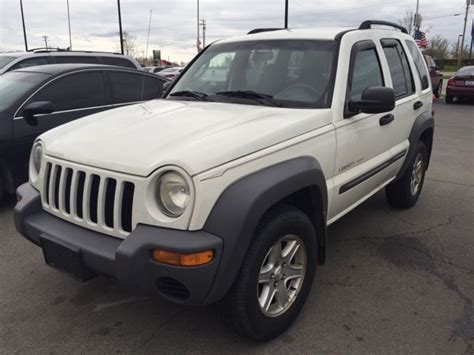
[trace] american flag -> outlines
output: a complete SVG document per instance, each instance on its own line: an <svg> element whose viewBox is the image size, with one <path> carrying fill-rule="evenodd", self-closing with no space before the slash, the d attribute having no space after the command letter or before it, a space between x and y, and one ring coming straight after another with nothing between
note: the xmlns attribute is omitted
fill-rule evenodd
<svg viewBox="0 0 474 355"><path fill-rule="evenodd" d="M414 38L419 48L423 48L423 49L428 47L428 41L426 37L425 32L422 32L418 30L415 30L415 34Z"/></svg>

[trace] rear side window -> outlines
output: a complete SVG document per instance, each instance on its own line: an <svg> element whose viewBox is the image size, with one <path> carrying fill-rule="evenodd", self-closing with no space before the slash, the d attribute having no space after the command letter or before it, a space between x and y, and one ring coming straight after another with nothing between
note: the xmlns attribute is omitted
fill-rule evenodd
<svg viewBox="0 0 474 355"><path fill-rule="evenodd" d="M361 98L363 91L367 88L377 86L384 86L384 82L381 67L375 47L357 52L353 66L352 76L349 83L350 95L350 100L358 100Z"/></svg>
<svg viewBox="0 0 474 355"><path fill-rule="evenodd" d="M64 111L106 105L105 86L103 76L101 72L84 72L69 75L63 78L57 80L48 85L35 95L29 102L40 101L48 101L53 103L55 111Z"/></svg>
<svg viewBox="0 0 474 355"><path fill-rule="evenodd" d="M161 97L162 87L158 79L139 74L123 72L109 72L109 78L111 89L112 103L116 104L123 103L128 103L157 98Z"/></svg>
<svg viewBox="0 0 474 355"><path fill-rule="evenodd" d="M45 65L49 64L49 62L47 57L35 57L31 58L28 58L21 61L16 64L9 69L9 71L28 67L41 65Z"/></svg>
<svg viewBox="0 0 474 355"><path fill-rule="evenodd" d="M401 98L409 95L415 92L413 79L406 54L402 47L400 42L395 40L382 40L383 49L389 66L391 77L396 98Z"/></svg>
<svg viewBox="0 0 474 355"><path fill-rule="evenodd" d="M406 43L414 61L422 86L422 90L429 88L429 83L428 74L424 60L418 48L415 43L412 42L407 40Z"/></svg>
<svg viewBox="0 0 474 355"><path fill-rule="evenodd" d="M99 63L97 57L91 56L56 56L55 59L56 63L60 64L71 63L80 63L95 64Z"/></svg>
<svg viewBox="0 0 474 355"><path fill-rule="evenodd" d="M137 68L130 60L122 58L110 57L101 57L102 61L103 64L131 68L137 69Z"/></svg>

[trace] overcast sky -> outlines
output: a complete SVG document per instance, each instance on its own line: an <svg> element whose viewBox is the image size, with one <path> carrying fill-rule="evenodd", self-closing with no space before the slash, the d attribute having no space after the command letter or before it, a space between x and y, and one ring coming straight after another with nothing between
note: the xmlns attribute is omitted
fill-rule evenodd
<svg viewBox="0 0 474 355"><path fill-rule="evenodd" d="M196 53L196 8L197 0L153 0L145 1L121 0L123 29L135 37L140 53L145 51L150 9L153 9L149 51L150 56L152 49L162 49L162 58L180 61L188 61ZM290 27L351 26L356 26L364 19L382 19L396 22L403 17L407 10L415 10L417 0L290 0ZM284 0L200 0L201 18L207 20L207 42L226 37L245 33L250 29L260 27L279 27L283 26ZM116 51L119 44L116 0L70 0L73 49ZM47 35L50 47L67 47L69 44L67 22L66 0L23 0L29 44L30 48L44 46L42 35ZM440 33L454 43L462 30L466 0L420 0L420 12L424 17L423 31L428 31L428 38ZM19 0L0 0L0 51L22 50L24 46L20 12ZM470 31L473 15L470 13L466 34L466 41L470 41ZM462 12L463 16L453 16Z"/></svg>

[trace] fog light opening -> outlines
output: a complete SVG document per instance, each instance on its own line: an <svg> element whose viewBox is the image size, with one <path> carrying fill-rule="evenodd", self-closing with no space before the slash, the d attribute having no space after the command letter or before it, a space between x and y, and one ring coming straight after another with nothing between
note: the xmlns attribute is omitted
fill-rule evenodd
<svg viewBox="0 0 474 355"><path fill-rule="evenodd" d="M153 251L152 256L153 260L160 263L179 266L195 266L204 265L209 263L213 260L214 256L214 250L208 250L194 253L186 254L168 251L164 250L157 249Z"/></svg>

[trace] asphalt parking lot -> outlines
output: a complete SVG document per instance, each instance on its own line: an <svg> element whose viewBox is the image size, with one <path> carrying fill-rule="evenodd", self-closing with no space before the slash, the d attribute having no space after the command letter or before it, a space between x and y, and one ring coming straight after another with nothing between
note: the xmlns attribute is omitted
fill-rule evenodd
<svg viewBox="0 0 474 355"><path fill-rule="evenodd" d="M85 284L81 284L46 266L40 250L19 236L15 231L12 219L13 201L0 207L0 353L182 353L195 352L218 353L260 352L269 353L306 353L323 352L380 353L389 351L403 353L474 353L474 103L448 105L440 102L435 105L436 115L435 142L431 165L420 201L413 209L400 211L388 208L383 193L378 194L330 228L329 258L326 265L319 268L313 290L300 317L286 334L269 343L256 343L240 338L222 323L214 307L200 308L182 308L159 301L134 296L110 280L101 277Z"/></svg>

